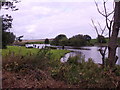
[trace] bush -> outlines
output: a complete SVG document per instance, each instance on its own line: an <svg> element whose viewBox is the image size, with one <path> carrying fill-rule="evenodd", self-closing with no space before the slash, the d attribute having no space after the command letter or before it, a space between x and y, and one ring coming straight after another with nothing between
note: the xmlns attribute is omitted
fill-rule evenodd
<svg viewBox="0 0 120 90"><path fill-rule="evenodd" d="M95 83L97 80L97 75L100 70L96 64L91 60L93 59L89 59L86 63L85 60L81 57L83 56L76 56L74 57L69 57L69 59L67 63L61 65L61 67L53 69L52 72L52 76L53 78L59 80L57 79L63 80L67 83L72 84L78 84L82 82L87 81L90 83ZM81 62L78 62L78 60L81 60Z"/></svg>
<svg viewBox="0 0 120 90"><path fill-rule="evenodd" d="M6 70L13 71L17 72L15 71L19 71L26 68L30 68L33 69L38 68L43 69L47 67L48 59L49 56L47 56L51 54L47 53L50 51L47 49L42 49L40 50L39 51L37 54L32 53L34 54L28 53L26 53L28 54L24 56L20 54L19 55L15 55L13 52L9 52L9 54L3 58L3 68Z"/></svg>

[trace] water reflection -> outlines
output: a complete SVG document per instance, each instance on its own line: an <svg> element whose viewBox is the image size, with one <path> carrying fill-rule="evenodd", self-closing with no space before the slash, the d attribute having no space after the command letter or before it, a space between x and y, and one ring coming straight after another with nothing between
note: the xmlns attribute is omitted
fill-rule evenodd
<svg viewBox="0 0 120 90"><path fill-rule="evenodd" d="M85 61L86 61L90 58L92 58L95 63L102 63L102 57L99 51L97 50L101 48L99 47L94 47L96 46L92 47L84 47L82 48L87 48L91 50L87 50L73 49L67 49L73 51L75 51L71 53L66 54L65 57L66 58L62 58L60 59L65 59L60 62L65 61L65 63L68 59L70 55L71 56L72 53L74 57L75 55L76 54L78 53L74 53L74 52L81 52L84 57L85 55ZM115 63L120 65L120 47L116 49L118 50L116 52L119 58L118 59L117 63ZM108 50L106 50L106 57L108 57Z"/></svg>
<svg viewBox="0 0 120 90"><path fill-rule="evenodd" d="M72 57L76 56L77 53L73 52L69 52L71 53L68 53L63 57L59 60L63 63L68 61L67 60L70 58L68 57Z"/></svg>

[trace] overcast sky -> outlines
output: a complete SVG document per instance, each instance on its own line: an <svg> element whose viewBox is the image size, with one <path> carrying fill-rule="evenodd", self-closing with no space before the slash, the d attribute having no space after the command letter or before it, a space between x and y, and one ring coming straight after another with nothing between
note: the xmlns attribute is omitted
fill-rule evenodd
<svg viewBox="0 0 120 90"><path fill-rule="evenodd" d="M68 38L78 34L87 34L91 36L92 38L96 38L96 33L93 27L92 28L91 19L92 19L97 23L98 20L103 26L105 21L103 17L97 12L96 7L94 3L94 0L85 0L87 1L81 0L21 0L21 2L17 4L17 6L19 9L18 11L12 12L14 11L9 11L9 14L12 15L13 19L13 28L10 30L17 36L24 35L24 38L22 39L38 39L53 38L60 34L65 34ZM108 0L109 2L108 4L107 2L108 11L111 11L113 7L113 0ZM99 2L103 0L98 0L99 5L101 10L102 10L102 2ZM8 11L3 11L2 9L2 14L4 13L8 13ZM105 35L107 33L106 31Z"/></svg>

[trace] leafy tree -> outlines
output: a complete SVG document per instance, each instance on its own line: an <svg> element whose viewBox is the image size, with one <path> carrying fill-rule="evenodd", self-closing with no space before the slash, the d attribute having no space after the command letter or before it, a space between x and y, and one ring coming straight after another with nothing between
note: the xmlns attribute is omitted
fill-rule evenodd
<svg viewBox="0 0 120 90"><path fill-rule="evenodd" d="M15 35L14 34L10 32L10 30L12 27L12 22L13 20L11 16L7 14L6 15L2 15L0 18L2 23L1 25L2 29L1 27L2 35L2 48L6 48L7 45L13 43L15 39ZM15 7L17 6L14 6L14 3L18 3L18 1L16 0L6 1L8 0L3 0L1 1L0 2L0 10L2 9L6 9L6 10L10 9L13 11L19 10Z"/></svg>
<svg viewBox="0 0 120 90"><path fill-rule="evenodd" d="M10 32L10 30L12 27L12 19L13 21L12 17L7 14L4 16L3 14L2 19L2 48L6 48L7 45L13 43L15 39L15 35L14 34Z"/></svg>
<svg viewBox="0 0 120 90"><path fill-rule="evenodd" d="M2 32L2 48L6 48L6 45L12 44L13 43L15 39L15 35L11 32Z"/></svg>
<svg viewBox="0 0 120 90"><path fill-rule="evenodd" d="M67 47L68 43L68 39L65 37L63 38L59 41L59 45L61 46L65 46L66 45Z"/></svg>
<svg viewBox="0 0 120 90"><path fill-rule="evenodd" d="M44 43L47 44L49 44L49 40L50 39L46 38Z"/></svg>
<svg viewBox="0 0 120 90"><path fill-rule="evenodd" d="M80 35L76 35L70 38L69 41L69 45L74 46L85 46L86 45L86 41L84 37L85 36L78 34Z"/></svg>
<svg viewBox="0 0 120 90"><path fill-rule="evenodd" d="M91 37L88 35L83 35L79 34L72 37L68 39L66 36L67 35L61 34L56 37L55 38L52 42L51 44L55 45L66 46L83 46L90 45L90 43Z"/></svg>
<svg viewBox="0 0 120 90"><path fill-rule="evenodd" d="M92 37L88 35L84 35L84 37L86 41L90 42L91 38Z"/></svg>
<svg viewBox="0 0 120 90"><path fill-rule="evenodd" d="M104 36L100 35L98 35L97 40L98 43L106 43L106 40Z"/></svg>
<svg viewBox="0 0 120 90"><path fill-rule="evenodd" d="M85 41L86 41L86 45L92 45L91 42L90 42L92 38L90 38L92 37L88 35L84 35Z"/></svg>
<svg viewBox="0 0 120 90"><path fill-rule="evenodd" d="M60 45L60 42L65 39L67 39L66 35L62 34L59 35L55 37L55 40L54 38L52 42L51 43L51 44L56 45Z"/></svg>

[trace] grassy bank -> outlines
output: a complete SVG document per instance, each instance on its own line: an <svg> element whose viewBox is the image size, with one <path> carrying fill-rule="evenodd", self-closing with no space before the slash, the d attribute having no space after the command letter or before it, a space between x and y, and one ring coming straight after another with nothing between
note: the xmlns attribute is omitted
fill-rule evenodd
<svg viewBox="0 0 120 90"><path fill-rule="evenodd" d="M35 48L29 48L29 49L23 46L24 47L14 46L8 46L7 49L2 49L2 56L4 57L8 55L14 54L15 55L19 55L26 56L30 54L32 55L36 55L41 51L39 49ZM65 50L57 50L53 49L55 50L50 49L49 52L50 54L51 52L51 59L57 59L58 60L59 59L67 53L71 51Z"/></svg>
<svg viewBox="0 0 120 90"><path fill-rule="evenodd" d="M32 54L36 54L39 50L40 49L33 48L27 49L26 47L12 46L8 46L7 49L2 49L2 55L3 57L10 54L20 55L24 55L24 56L31 53Z"/></svg>

